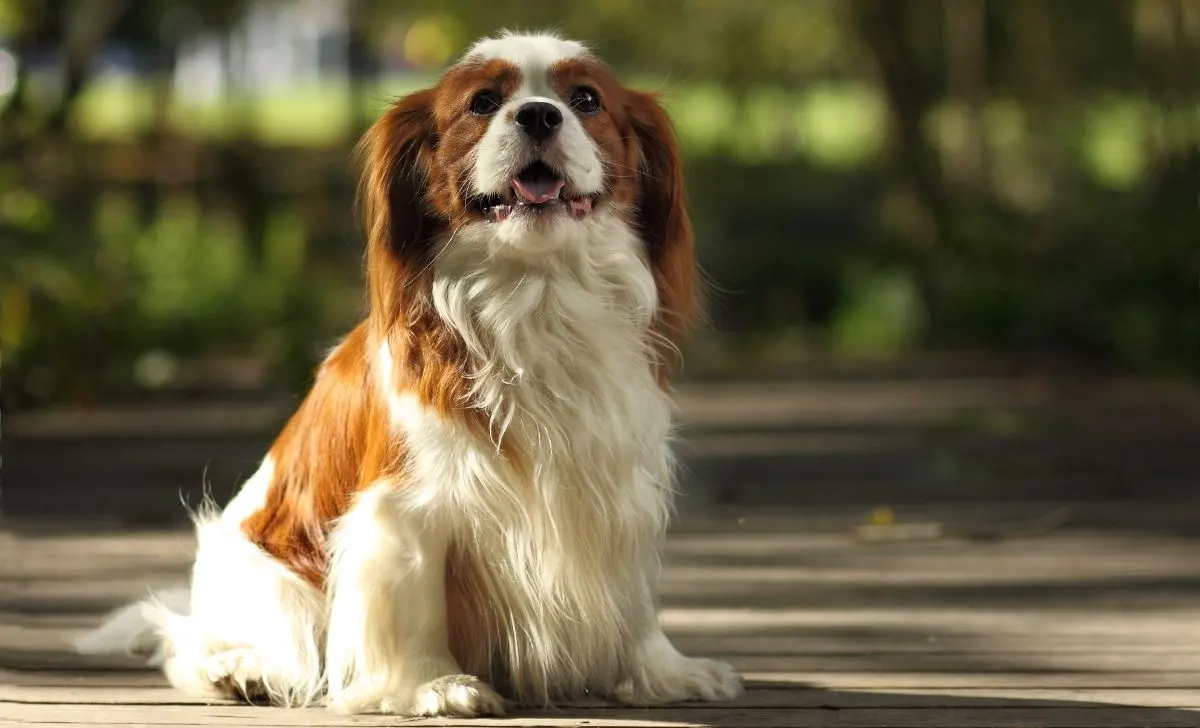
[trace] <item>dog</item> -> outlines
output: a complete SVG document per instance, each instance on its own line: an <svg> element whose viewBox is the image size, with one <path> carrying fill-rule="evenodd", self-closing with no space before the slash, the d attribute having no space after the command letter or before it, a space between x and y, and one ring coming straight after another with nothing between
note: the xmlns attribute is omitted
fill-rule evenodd
<svg viewBox="0 0 1200 728"><path fill-rule="evenodd" d="M659 626L657 583L673 497L671 365L698 314L697 269L676 135L656 95L627 89L585 45L550 34L503 34L477 42L434 86L395 102L362 138L360 198L365 218L368 313L322 362L313 386L256 471L222 511L208 503L194 515L198 546L189 589L164 591L120 610L76 643L80 653L146 652L175 687L200 696L257 699L290 706L324 703L337 712L466 717L501 714L514 705L547 706L591 696L632 705L731 700L741 695L741 678L727 663L682 656Z"/></svg>

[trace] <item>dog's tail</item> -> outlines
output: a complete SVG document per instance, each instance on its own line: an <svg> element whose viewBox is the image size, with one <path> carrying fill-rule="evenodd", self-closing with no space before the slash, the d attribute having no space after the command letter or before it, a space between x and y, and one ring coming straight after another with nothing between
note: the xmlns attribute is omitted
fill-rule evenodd
<svg viewBox="0 0 1200 728"><path fill-rule="evenodd" d="M190 591L186 588L174 588L156 592L147 599L118 608L109 614L99 627L74 639L72 645L77 653L91 655L123 654L128 655L145 655L152 666L161 666L166 656L166 628L173 620L187 614L190 609Z"/></svg>

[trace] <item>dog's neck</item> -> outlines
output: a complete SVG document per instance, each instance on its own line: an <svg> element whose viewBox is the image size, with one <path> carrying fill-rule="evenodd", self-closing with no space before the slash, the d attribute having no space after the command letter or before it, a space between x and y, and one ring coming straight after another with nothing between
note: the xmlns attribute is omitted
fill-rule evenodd
<svg viewBox="0 0 1200 728"><path fill-rule="evenodd" d="M581 236L536 254L496 254L484 236L458 235L437 259L432 290L433 307L443 324L462 340L466 353L470 406L485 415L492 438L517 445L529 458L548 457L567 452L587 458L603 456L582 453L590 448L635 448L638 441L657 435L669 418L669 401L656 390L652 329L657 292L639 240L628 226L615 217L598 217L580 228ZM657 433L638 432L644 426L653 427ZM646 417L648 407L661 414Z"/></svg>
<svg viewBox="0 0 1200 728"><path fill-rule="evenodd" d="M434 308L443 322L460 337L471 357L471 371L480 405L499 404L496 392L485 392L493 384L500 387L535 386L558 398L577 395L576 388L597 386L594 378L613 366L630 366L630 356L652 357L648 334L656 303L655 282L645 264L640 242L626 224L606 215L578 228L575 236L533 253L500 249L485 237L486 230L460 235L451 240L436 263L432 294Z"/></svg>

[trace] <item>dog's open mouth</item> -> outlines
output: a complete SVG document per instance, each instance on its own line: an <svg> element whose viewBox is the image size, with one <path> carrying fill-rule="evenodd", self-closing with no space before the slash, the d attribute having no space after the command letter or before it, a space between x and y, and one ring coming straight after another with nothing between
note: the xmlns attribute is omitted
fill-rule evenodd
<svg viewBox="0 0 1200 728"><path fill-rule="evenodd" d="M536 161L519 172L512 180L508 192L504 195L492 195L476 198L474 204L486 220L494 222L501 222L516 214L542 215L562 212L577 220L581 219L591 212L593 204L592 197L567 193L565 179L544 162Z"/></svg>

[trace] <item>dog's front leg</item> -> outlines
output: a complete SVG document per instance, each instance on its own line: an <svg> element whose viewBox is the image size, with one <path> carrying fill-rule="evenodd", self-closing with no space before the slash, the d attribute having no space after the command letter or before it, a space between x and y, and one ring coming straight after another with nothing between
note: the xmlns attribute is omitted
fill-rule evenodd
<svg viewBox="0 0 1200 728"><path fill-rule="evenodd" d="M632 638L626 678L616 687L616 697L624 703L642 706L695 700L706 701L728 701L740 697L743 692L741 676L728 663L702 658L691 658L680 653L663 631L658 620L658 558L650 558L647 565L641 591L635 604L631 634Z"/></svg>
<svg viewBox="0 0 1200 728"><path fill-rule="evenodd" d="M387 483L365 490L335 528L331 544L329 616L326 647L326 667L330 708L339 712L367 712L468 717L503 713L504 702L491 687L474 676L464 675L449 649L445 594L445 565L450 536L447 529Z"/></svg>

